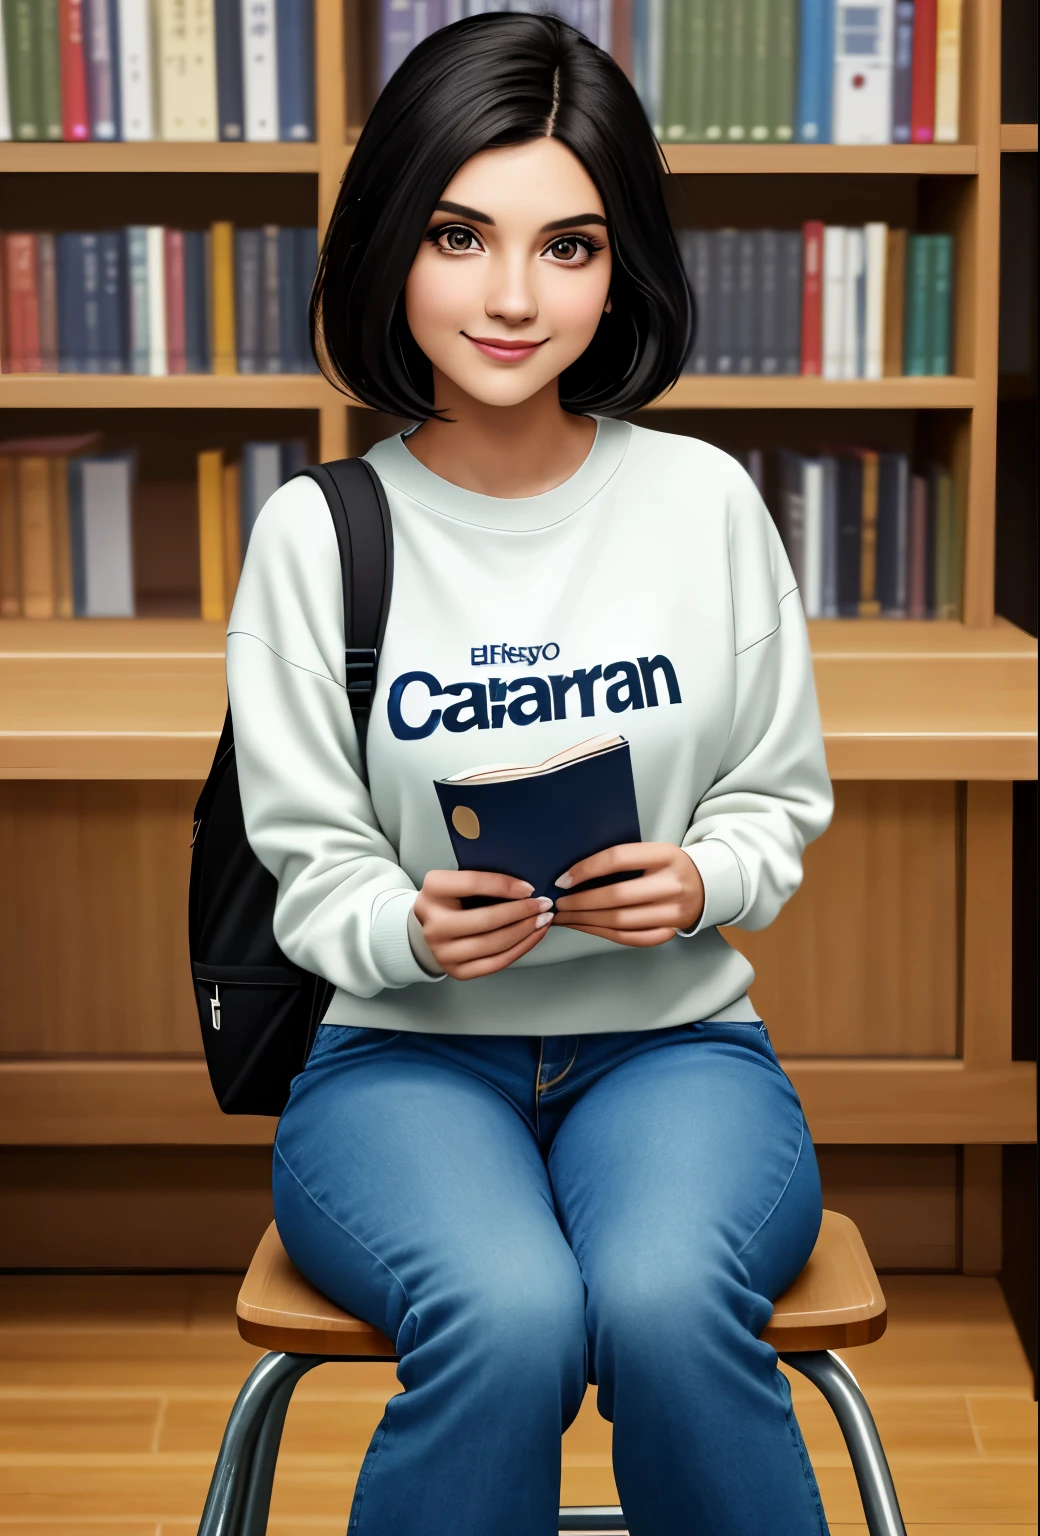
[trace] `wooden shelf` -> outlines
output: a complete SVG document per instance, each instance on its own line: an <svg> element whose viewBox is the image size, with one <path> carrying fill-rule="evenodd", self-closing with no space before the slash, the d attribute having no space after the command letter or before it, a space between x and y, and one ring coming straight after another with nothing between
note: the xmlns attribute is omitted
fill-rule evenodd
<svg viewBox="0 0 1040 1536"><path fill-rule="evenodd" d="M760 174L953 175L968 176L976 174L978 157L975 144L935 145L815 145L797 144L675 144L663 146L670 171L682 174Z"/></svg>
<svg viewBox="0 0 1040 1536"><path fill-rule="evenodd" d="M155 377L130 374L85 375L23 374L0 375L0 407L39 409L77 408L88 409L167 408L220 409L319 409L323 406L348 403L321 375L232 375L190 374Z"/></svg>
<svg viewBox="0 0 1040 1536"><path fill-rule="evenodd" d="M902 376L873 380L829 380L817 376L705 375L683 375L671 391L655 400L647 409L971 409L976 401L976 386L973 378L957 376Z"/></svg>
<svg viewBox="0 0 1040 1536"><path fill-rule="evenodd" d="M264 1145L273 1140L274 1118L222 1115L215 1103L203 1061L188 1059L61 1059L0 1061L0 1117L7 1145ZM1030 1062L973 1070L958 1060L783 1058L783 1064L801 1100L815 1142L846 1144L983 1144L1033 1141L1036 1135L1036 1067Z"/></svg>
<svg viewBox="0 0 1040 1536"><path fill-rule="evenodd" d="M131 143L0 143L0 173L129 173L232 174L253 173L318 174L322 148L316 143L159 142Z"/></svg>
<svg viewBox="0 0 1040 1536"><path fill-rule="evenodd" d="M0 623L0 778L204 780L209 768L226 704L223 626L199 621L22 621ZM812 621L809 626L829 770L834 779L1025 779L1037 776L1037 642L1003 619L989 629L969 629L956 622Z"/></svg>
<svg viewBox="0 0 1040 1536"><path fill-rule="evenodd" d="M1038 131L1037 124L1005 124L1000 126L1000 148L1002 152L1036 152L1038 147Z"/></svg>

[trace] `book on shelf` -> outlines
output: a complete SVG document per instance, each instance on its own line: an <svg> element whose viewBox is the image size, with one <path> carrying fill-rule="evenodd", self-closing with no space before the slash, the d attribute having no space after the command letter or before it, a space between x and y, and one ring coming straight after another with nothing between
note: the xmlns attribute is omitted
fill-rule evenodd
<svg viewBox="0 0 1040 1536"><path fill-rule="evenodd" d="M683 371L696 374L818 375L826 379L877 379L902 374L948 375L952 364L953 236L949 234L909 234L878 220L853 228L809 219L799 230L679 230L676 235L697 311L697 331Z"/></svg>
<svg viewBox="0 0 1040 1536"><path fill-rule="evenodd" d="M39 141L310 141L315 137L315 55L314 0L158 0L3 0L3 39L0 48L0 139Z"/></svg>
<svg viewBox="0 0 1040 1536"><path fill-rule="evenodd" d="M541 0L379 0L378 83L380 90L415 45L434 30L463 16L490 10L553 11L611 53L629 74L661 142L885 144L958 141L962 0L886 0L865 7L854 0L584 0L558 0L551 8Z"/></svg>
<svg viewBox="0 0 1040 1536"><path fill-rule="evenodd" d="M259 230L237 230L221 222L208 231L149 226L86 232L9 232L0 237L0 369L5 372L132 373L156 376L178 373L309 373L317 369L310 351L307 306L318 253L316 228L266 226Z"/></svg>

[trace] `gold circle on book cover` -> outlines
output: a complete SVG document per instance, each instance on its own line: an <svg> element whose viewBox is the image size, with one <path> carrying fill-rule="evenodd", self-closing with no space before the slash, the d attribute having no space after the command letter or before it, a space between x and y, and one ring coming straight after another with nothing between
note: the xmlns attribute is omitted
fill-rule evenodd
<svg viewBox="0 0 1040 1536"><path fill-rule="evenodd" d="M467 806L459 805L453 809L451 818L453 826L460 835L471 840L477 839L480 834L480 825L479 820L475 812Z"/></svg>

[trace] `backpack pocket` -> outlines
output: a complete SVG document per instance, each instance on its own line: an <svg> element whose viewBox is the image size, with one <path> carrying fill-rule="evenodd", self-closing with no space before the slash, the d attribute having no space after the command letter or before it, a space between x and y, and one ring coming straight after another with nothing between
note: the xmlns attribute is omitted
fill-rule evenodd
<svg viewBox="0 0 1040 1536"><path fill-rule="evenodd" d="M221 1109L225 1112L279 1115L284 1108L292 1078L302 1069L319 1020L316 1015L315 978L298 970L273 966L216 966L196 961L192 966L197 1005L209 1075Z"/></svg>

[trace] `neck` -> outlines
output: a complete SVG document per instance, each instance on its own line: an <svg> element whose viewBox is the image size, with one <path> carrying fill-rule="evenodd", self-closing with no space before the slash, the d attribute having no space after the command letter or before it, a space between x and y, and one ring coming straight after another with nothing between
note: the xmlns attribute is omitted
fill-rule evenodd
<svg viewBox="0 0 1040 1536"><path fill-rule="evenodd" d="M434 369L435 403L453 420L430 419L406 439L408 450L435 474L464 489L498 498L519 498L541 494L564 482L578 470L590 451L597 427L591 418L568 413L560 406L556 379L529 399L512 406L494 406L465 395L444 375Z"/></svg>

